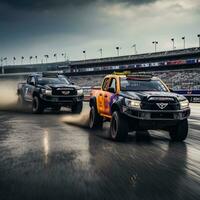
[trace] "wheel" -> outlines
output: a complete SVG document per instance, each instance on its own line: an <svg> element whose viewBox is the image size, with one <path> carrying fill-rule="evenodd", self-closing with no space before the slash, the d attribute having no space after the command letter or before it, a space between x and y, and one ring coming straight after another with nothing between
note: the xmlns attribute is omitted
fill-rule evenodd
<svg viewBox="0 0 200 200"><path fill-rule="evenodd" d="M127 138L128 134L128 126L127 121L124 115L123 117L118 111L114 111L116 112L113 112L111 121L110 130L110 135L111 139L119 141L123 141Z"/></svg>
<svg viewBox="0 0 200 200"><path fill-rule="evenodd" d="M72 106L72 113L76 113L77 114L81 113L83 105L83 102L77 102L76 104Z"/></svg>
<svg viewBox="0 0 200 200"><path fill-rule="evenodd" d="M188 121L186 118L185 120L178 122L178 124L174 127L169 130L169 134L172 141L182 141L186 139L188 134Z"/></svg>
<svg viewBox="0 0 200 200"><path fill-rule="evenodd" d="M35 114L39 114L43 112L44 111L44 107L40 99L36 96L34 96L32 104L32 112Z"/></svg>
<svg viewBox="0 0 200 200"><path fill-rule="evenodd" d="M61 106L55 106L51 108L53 109L52 110L56 112L59 112L61 108Z"/></svg>
<svg viewBox="0 0 200 200"><path fill-rule="evenodd" d="M103 127L103 117L100 116L97 110L93 105L90 110L89 121L89 127L92 129L99 129Z"/></svg>

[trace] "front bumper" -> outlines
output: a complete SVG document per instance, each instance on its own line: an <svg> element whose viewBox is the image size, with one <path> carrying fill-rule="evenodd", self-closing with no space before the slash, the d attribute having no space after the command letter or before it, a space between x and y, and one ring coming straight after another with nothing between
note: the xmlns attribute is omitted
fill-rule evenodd
<svg viewBox="0 0 200 200"><path fill-rule="evenodd" d="M123 114L124 114L132 118L143 120L156 121L166 121L183 120L188 118L190 114L190 108L187 108L183 110L148 110L134 109L124 106L123 109Z"/></svg>
<svg viewBox="0 0 200 200"><path fill-rule="evenodd" d="M83 95L80 96L76 95L60 96L51 95L53 96L42 95L41 93L40 97L42 100L44 104L49 105L72 105L78 103L76 102L80 102L83 101L84 97Z"/></svg>

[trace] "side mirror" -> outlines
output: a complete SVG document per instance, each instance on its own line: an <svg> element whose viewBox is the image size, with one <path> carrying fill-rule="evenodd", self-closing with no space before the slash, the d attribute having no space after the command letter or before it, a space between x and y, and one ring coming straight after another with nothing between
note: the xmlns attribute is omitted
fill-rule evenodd
<svg viewBox="0 0 200 200"><path fill-rule="evenodd" d="M108 87L108 92L113 93L115 93L116 92L114 88L110 87L109 89Z"/></svg>
<svg viewBox="0 0 200 200"><path fill-rule="evenodd" d="M71 82L71 85L75 85L75 83L73 82Z"/></svg>
<svg viewBox="0 0 200 200"><path fill-rule="evenodd" d="M174 91L172 88L169 88L170 93L171 92L175 92Z"/></svg>

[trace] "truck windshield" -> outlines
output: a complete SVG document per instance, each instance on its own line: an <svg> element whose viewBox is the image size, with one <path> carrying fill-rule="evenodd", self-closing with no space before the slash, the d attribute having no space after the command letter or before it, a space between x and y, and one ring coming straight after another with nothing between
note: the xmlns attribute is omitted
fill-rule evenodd
<svg viewBox="0 0 200 200"><path fill-rule="evenodd" d="M68 80L64 78L38 78L38 84L41 85L56 84L69 84Z"/></svg>
<svg viewBox="0 0 200 200"><path fill-rule="evenodd" d="M166 92L168 91L166 87L158 80L137 80L125 78L121 78L121 91L161 91Z"/></svg>

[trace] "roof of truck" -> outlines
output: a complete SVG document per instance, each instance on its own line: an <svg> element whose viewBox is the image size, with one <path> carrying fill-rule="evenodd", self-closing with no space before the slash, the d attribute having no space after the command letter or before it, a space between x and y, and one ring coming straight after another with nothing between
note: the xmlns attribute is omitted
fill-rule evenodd
<svg viewBox="0 0 200 200"><path fill-rule="evenodd" d="M112 74L110 74L105 77L108 78L113 78L111 77L119 78L117 77L124 78L128 78L136 80L160 80L159 78L154 76L151 74L144 74L138 73L136 74L128 72L115 72Z"/></svg>

